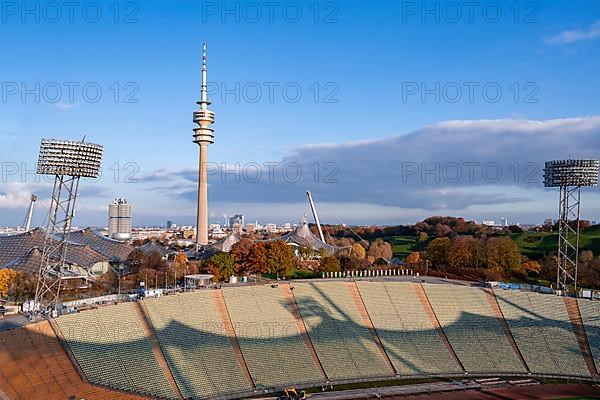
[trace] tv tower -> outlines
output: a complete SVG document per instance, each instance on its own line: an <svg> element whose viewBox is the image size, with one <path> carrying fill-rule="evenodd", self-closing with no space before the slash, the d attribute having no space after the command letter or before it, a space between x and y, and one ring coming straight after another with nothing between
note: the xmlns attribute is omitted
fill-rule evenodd
<svg viewBox="0 0 600 400"><path fill-rule="evenodd" d="M206 41L204 41L203 50L202 82L201 91L201 100L196 104L200 105L200 110L194 111L193 116L193 122L199 125L194 130L194 142L200 146L199 163L198 198L196 243L197 247L208 244L208 202L207 171L206 167L207 163L207 146L213 143L214 135L214 130L210 127L214 122L214 113L207 108L211 104L207 99L207 72Z"/></svg>

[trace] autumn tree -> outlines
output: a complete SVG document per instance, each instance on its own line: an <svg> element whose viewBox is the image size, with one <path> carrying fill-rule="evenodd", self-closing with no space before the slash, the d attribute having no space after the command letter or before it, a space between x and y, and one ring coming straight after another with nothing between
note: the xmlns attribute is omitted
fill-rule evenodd
<svg viewBox="0 0 600 400"><path fill-rule="evenodd" d="M265 242L256 242L250 249L248 255L248 268L250 272L257 274L268 273L267 264L267 250Z"/></svg>
<svg viewBox="0 0 600 400"><path fill-rule="evenodd" d="M9 294L12 288L19 276L18 272L12 269L0 269L0 298L6 298Z"/></svg>
<svg viewBox="0 0 600 400"><path fill-rule="evenodd" d="M32 299L35 295L36 288L37 284L38 276L37 274L30 274L22 272L18 272L16 279L14 281L9 293L9 296L16 301L22 301Z"/></svg>
<svg viewBox="0 0 600 400"><path fill-rule="evenodd" d="M148 254L147 259L145 265L146 268L149 268L158 270L162 270L166 268L167 264L160 253L158 251L154 250Z"/></svg>
<svg viewBox="0 0 600 400"><path fill-rule="evenodd" d="M522 267L522 268L526 273L538 275L540 272L542 267L540 263L538 261L532 260L527 260L523 262Z"/></svg>
<svg viewBox="0 0 600 400"><path fill-rule="evenodd" d="M392 247L389 243L385 242L380 238L378 238L369 247L367 254L375 259L381 258L385 260L391 259L393 255Z"/></svg>
<svg viewBox="0 0 600 400"><path fill-rule="evenodd" d="M158 271L154 269L148 268L143 268L138 271L136 275L138 281L143 282L146 288L158 287L158 280L157 282L158 275Z"/></svg>
<svg viewBox="0 0 600 400"><path fill-rule="evenodd" d="M235 261L233 256L228 253L217 253L206 261L207 270L210 274L214 275L214 280L217 282L228 281L230 277L234 275L235 271L234 270Z"/></svg>
<svg viewBox="0 0 600 400"><path fill-rule="evenodd" d="M464 237L458 237L453 241L450 250L449 248L448 259L447 257L448 264L452 269L457 270L467 268L471 266L472 256L470 243L468 239Z"/></svg>
<svg viewBox="0 0 600 400"><path fill-rule="evenodd" d="M241 240L233 245L230 253L234 259L234 268L235 272L239 274L247 271L251 269L252 264L250 259L250 255L255 244L253 240L246 238L242 238Z"/></svg>
<svg viewBox="0 0 600 400"><path fill-rule="evenodd" d="M175 257L175 259L173 263L173 268L175 271L176 280L177 279L181 278L186 274L188 262L186 254L182 252L179 252Z"/></svg>
<svg viewBox="0 0 600 400"><path fill-rule="evenodd" d="M437 238L431 241L427 247L426 251L427 259L431 262L434 267L447 265L449 252L451 248L452 244L451 240L447 237L443 237L441 238Z"/></svg>
<svg viewBox="0 0 600 400"><path fill-rule="evenodd" d="M351 251L351 255L359 259L365 259L366 255L366 252L363 246L359 243L354 243L352 246Z"/></svg>
<svg viewBox="0 0 600 400"><path fill-rule="evenodd" d="M139 249L134 249L128 256L126 262L132 272L135 273L144 268L147 263L147 256L144 252Z"/></svg>
<svg viewBox="0 0 600 400"><path fill-rule="evenodd" d="M487 240L486 247L487 265L489 269L495 272L499 272L504 274L508 274L514 271L519 271L521 264L521 255L518 246L515 241L508 237L494 237Z"/></svg>
<svg viewBox="0 0 600 400"><path fill-rule="evenodd" d="M413 265L415 264L419 264L421 261L420 253L418 252L411 252L405 259L405 263Z"/></svg>

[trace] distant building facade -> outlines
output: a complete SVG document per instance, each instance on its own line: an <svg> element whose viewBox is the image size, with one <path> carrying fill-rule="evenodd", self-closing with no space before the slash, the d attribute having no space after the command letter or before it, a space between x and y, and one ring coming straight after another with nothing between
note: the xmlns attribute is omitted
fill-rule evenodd
<svg viewBox="0 0 600 400"><path fill-rule="evenodd" d="M229 218L229 227L233 228L235 224L240 224L243 228L244 224L244 215L242 214L237 214Z"/></svg>
<svg viewBox="0 0 600 400"><path fill-rule="evenodd" d="M120 240L128 240L132 238L132 212L131 205L124 199L115 199L112 204L109 205L108 220L108 236L113 239Z"/></svg>

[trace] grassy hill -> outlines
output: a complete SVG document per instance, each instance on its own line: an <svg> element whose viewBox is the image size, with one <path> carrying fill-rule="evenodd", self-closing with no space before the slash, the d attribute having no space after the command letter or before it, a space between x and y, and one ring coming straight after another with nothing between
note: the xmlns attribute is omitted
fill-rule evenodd
<svg viewBox="0 0 600 400"><path fill-rule="evenodd" d="M539 258L549 253L556 252L558 237L557 232L542 232L538 233L532 232L526 232L513 235L513 239L517 242L523 254L531 258ZM580 241L579 246L580 250L591 250L596 255L600 255L600 225L596 225L583 229L580 234Z"/></svg>
<svg viewBox="0 0 600 400"><path fill-rule="evenodd" d="M517 243L523 255L535 259L541 258L547 254L556 252L558 237L557 232L524 232L510 235ZM407 256L411 251L418 250L423 250L427 243L417 246L417 238L413 236L389 236L382 239L392 244L393 248L394 256L401 257ZM596 256L600 255L600 225L595 225L581 230L580 241L580 250L591 250Z"/></svg>

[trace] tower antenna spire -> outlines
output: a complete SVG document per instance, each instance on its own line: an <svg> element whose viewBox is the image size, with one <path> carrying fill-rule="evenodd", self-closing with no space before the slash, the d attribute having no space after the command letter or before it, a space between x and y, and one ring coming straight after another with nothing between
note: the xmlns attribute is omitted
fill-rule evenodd
<svg viewBox="0 0 600 400"><path fill-rule="evenodd" d="M203 43L203 58L202 73L201 96L201 109L206 110L208 104L207 99L207 44L205 40Z"/></svg>

